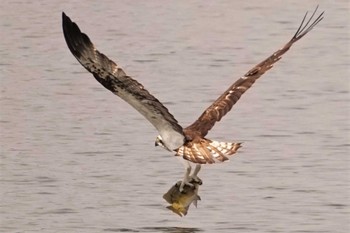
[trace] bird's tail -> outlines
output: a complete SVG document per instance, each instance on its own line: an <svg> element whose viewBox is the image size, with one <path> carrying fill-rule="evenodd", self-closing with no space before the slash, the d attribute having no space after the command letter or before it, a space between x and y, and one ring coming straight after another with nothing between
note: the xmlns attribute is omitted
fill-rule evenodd
<svg viewBox="0 0 350 233"><path fill-rule="evenodd" d="M185 159L195 163L204 164L208 163L210 164L219 162L223 162L229 159L226 157L235 154L241 146L241 143L229 142L224 142L212 141L207 139L203 139L199 142L192 142L179 148L176 152L176 156L181 156Z"/></svg>

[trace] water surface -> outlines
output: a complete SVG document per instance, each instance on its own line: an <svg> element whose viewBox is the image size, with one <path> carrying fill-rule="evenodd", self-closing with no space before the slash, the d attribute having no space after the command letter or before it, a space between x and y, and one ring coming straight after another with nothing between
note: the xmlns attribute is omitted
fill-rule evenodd
<svg viewBox="0 0 350 233"><path fill-rule="evenodd" d="M304 2L293 0L285 2L218 1L208 4L201 1L177 1L167 5L162 1L105 1L101 2L33 1L20 0L2 2L0 14L1 117L0 121L1 139L1 232L241 232L349 232L349 63L350 15L348 1L312 1ZM99 49L123 67L127 73L138 80L164 103L184 127L192 123L212 101L234 81L289 40L297 28L306 10L312 11L317 4L326 12L325 19L308 35L294 46L272 70L267 73L247 92L233 109L207 136L212 139L242 141L244 148L228 163L206 167L199 173L204 182L200 192L202 198L198 209L192 208L186 218L180 218L165 208L166 204L162 197L171 185L183 177L183 167L171 154L153 146L157 132L133 109L99 85L78 63L70 53L64 41L61 26L61 12L65 11L88 34Z"/></svg>

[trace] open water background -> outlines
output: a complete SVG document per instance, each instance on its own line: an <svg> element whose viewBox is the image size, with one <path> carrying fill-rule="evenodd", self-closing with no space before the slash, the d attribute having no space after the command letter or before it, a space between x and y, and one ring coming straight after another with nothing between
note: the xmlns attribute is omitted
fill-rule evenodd
<svg viewBox="0 0 350 233"><path fill-rule="evenodd" d="M349 1L242 1L68 1L19 0L15 1L2 1L0 9L0 43L1 117L0 122L1 170L0 232L183 232L349 232L349 127L350 8ZM184 127L192 123L212 101L245 72L279 48L294 34L306 10L313 11L317 4L326 11L325 18L312 32L296 44L275 67L263 76L242 98L229 114L207 136L212 139L244 141L244 147L228 163L204 167L200 174L204 182L200 190L201 200L197 209L192 207L186 217L181 218L167 210L162 196L170 186L183 176L183 167L170 153L153 146L157 132L133 109L99 85L89 73L85 71L70 53L63 38L61 26L61 12L65 11L90 37L98 49L120 64L127 73L138 80L167 106Z"/></svg>

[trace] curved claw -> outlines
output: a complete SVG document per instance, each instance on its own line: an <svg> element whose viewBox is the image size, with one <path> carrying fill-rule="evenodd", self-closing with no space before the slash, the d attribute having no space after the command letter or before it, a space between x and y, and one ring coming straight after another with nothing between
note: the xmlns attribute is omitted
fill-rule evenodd
<svg viewBox="0 0 350 233"><path fill-rule="evenodd" d="M193 176L191 177L190 178L190 183L193 184L197 184L202 185L203 183L201 179L197 176Z"/></svg>
<svg viewBox="0 0 350 233"><path fill-rule="evenodd" d="M185 189L184 189L186 185L192 187L190 188L194 187L194 184L189 182L183 181L182 181L179 187L179 191L182 193L186 193Z"/></svg>

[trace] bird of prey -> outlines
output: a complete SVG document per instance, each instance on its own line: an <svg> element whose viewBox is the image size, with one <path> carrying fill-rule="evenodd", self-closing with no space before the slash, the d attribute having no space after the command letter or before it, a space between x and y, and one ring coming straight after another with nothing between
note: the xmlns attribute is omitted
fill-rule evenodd
<svg viewBox="0 0 350 233"><path fill-rule="evenodd" d="M157 130L159 134L156 139L155 145L161 146L167 150L184 159L185 163L185 174L179 189L182 191L185 185L192 185L193 181L202 182L197 176L202 164L211 164L228 160L228 156L235 154L242 144L238 142L221 142L208 139L206 136L209 130L229 112L233 106L240 98L255 82L259 78L267 71L272 68L273 64L280 60L282 55L288 51L294 43L301 39L317 25L323 18L324 12L314 19L318 6L314 11L309 19L307 19L308 12L307 11L299 27L293 37L285 45L270 56L255 66L231 85L227 90L206 109L194 123L185 128L183 128L163 104L148 91L139 82L127 75L121 67L111 60L105 55L97 50L87 35L80 30L76 23L73 21L62 11L63 31L66 42L71 52L81 64L85 68L92 73L96 80L113 93L121 98L128 103L144 116ZM191 169L195 164L195 169L191 175Z"/></svg>

